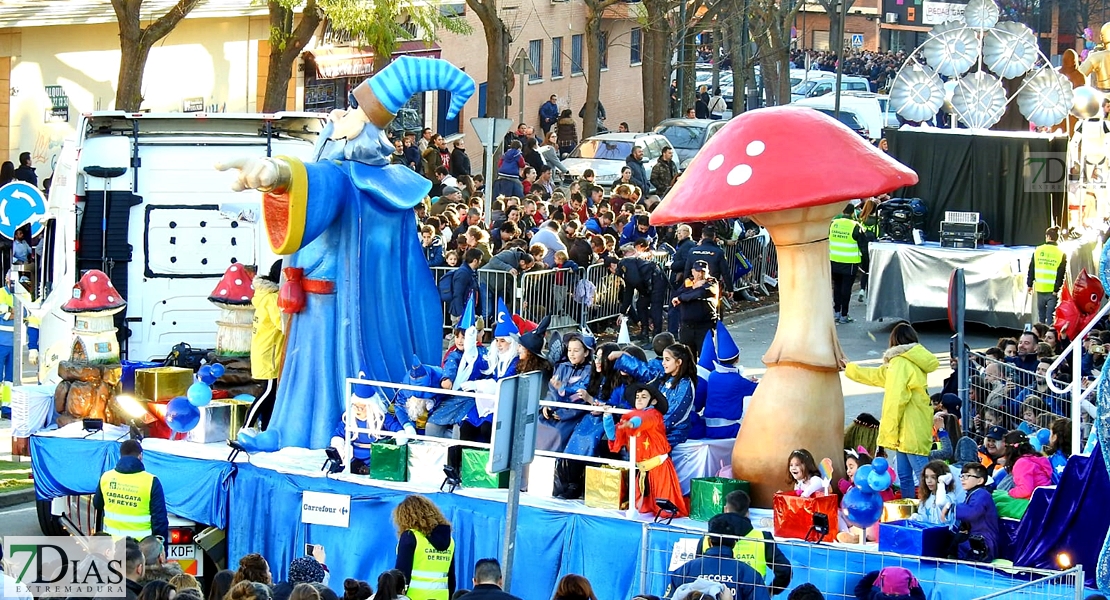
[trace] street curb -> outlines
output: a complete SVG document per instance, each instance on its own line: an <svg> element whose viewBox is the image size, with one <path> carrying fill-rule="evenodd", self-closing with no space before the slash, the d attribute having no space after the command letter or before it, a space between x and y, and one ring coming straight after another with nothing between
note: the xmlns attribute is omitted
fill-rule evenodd
<svg viewBox="0 0 1110 600"><path fill-rule="evenodd" d="M778 302L758 307L749 310L741 311L731 316L735 319L729 325L737 325L747 321L753 319L777 312L779 307ZM726 316L726 321L728 320L728 316Z"/></svg>
<svg viewBox="0 0 1110 600"><path fill-rule="evenodd" d="M35 501L36 497L34 487L28 489L11 492L0 493L0 508L5 508Z"/></svg>

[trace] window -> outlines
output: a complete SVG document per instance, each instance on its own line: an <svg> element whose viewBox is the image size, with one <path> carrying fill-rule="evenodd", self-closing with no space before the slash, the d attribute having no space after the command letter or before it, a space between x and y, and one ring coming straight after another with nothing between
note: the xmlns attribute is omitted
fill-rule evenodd
<svg viewBox="0 0 1110 600"><path fill-rule="evenodd" d="M600 32L599 39L599 61L602 69L608 69L608 42L609 32Z"/></svg>
<svg viewBox="0 0 1110 600"><path fill-rule="evenodd" d="M529 41L529 58L532 64L535 69L535 73L529 75L529 82L542 80L543 67L542 63L543 49L543 39Z"/></svg>
<svg viewBox="0 0 1110 600"><path fill-rule="evenodd" d="M557 37L552 39L552 50L551 73L551 79L558 78L563 76L562 58L563 48L563 37Z"/></svg>
<svg viewBox="0 0 1110 600"><path fill-rule="evenodd" d="M642 60L642 28L634 28L631 30L630 43L630 65L636 65L641 64Z"/></svg>
<svg viewBox="0 0 1110 600"><path fill-rule="evenodd" d="M571 74L583 74L583 34L576 34L572 36L571 61Z"/></svg>

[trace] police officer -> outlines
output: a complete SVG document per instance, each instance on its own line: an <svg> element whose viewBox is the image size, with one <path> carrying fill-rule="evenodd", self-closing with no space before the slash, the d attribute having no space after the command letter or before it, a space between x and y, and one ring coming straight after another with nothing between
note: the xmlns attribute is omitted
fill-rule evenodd
<svg viewBox="0 0 1110 600"><path fill-rule="evenodd" d="M1037 247L1029 266L1027 278L1027 287L1029 292L1035 293L1035 304L1039 322L1052 325L1054 320L1054 313L1057 302L1057 295L1063 283L1066 267L1066 254L1057 246L1058 236L1058 228L1050 227L1045 232L1045 244Z"/></svg>
<svg viewBox="0 0 1110 600"><path fill-rule="evenodd" d="M630 314L635 294L635 320L639 320L640 330L636 341L646 341L652 336L662 332L662 320L663 308L667 295L667 282L661 266L655 262L644 258L647 245L646 240L638 240L634 249L629 250L624 258L620 260L617 266L617 274L624 282L620 307L621 314Z"/></svg>
<svg viewBox="0 0 1110 600"><path fill-rule="evenodd" d="M727 264L725 250L718 245L716 227L707 224L702 230L701 241L689 251L685 276L690 278L693 264L698 261L704 261L708 266L710 276L718 281L722 292L731 291L731 274Z"/></svg>
<svg viewBox="0 0 1110 600"><path fill-rule="evenodd" d="M736 600L769 600L770 594L759 573L749 565L733 558L733 549L741 533L736 527L736 522L731 515L716 515L708 522L709 546L700 553L698 557L686 563L682 567L671 573L668 597L683 597L677 591L680 586L691 583L698 578L721 583L731 589Z"/></svg>
<svg viewBox="0 0 1110 600"><path fill-rule="evenodd" d="M683 286L676 291L672 300L672 306L679 307L681 320L678 341L690 348L696 358L700 351L706 335L716 325L718 308L720 300L720 293L717 281L710 276L709 267L705 260L695 260L691 268L692 276L684 282Z"/></svg>
<svg viewBox="0 0 1110 600"><path fill-rule="evenodd" d="M130 537L140 540L154 534L165 540L169 540L169 526L163 490L158 478L145 471L142 459L142 447L137 440L127 440L120 445L120 459L114 469L103 474L93 502L102 523L101 529L115 537Z"/></svg>
<svg viewBox="0 0 1110 600"><path fill-rule="evenodd" d="M852 288L855 280L856 273L863 265L865 253L866 236L860 224L853 218L855 206L849 202L840 214L831 222L829 237L833 292L833 303L836 323L849 323L854 321L848 314Z"/></svg>

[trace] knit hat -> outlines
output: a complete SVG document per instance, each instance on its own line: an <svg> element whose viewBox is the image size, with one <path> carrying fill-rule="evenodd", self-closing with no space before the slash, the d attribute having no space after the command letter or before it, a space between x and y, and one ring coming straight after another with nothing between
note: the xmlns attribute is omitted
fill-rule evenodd
<svg viewBox="0 0 1110 600"><path fill-rule="evenodd" d="M295 559L290 563L288 580L290 584L294 586L300 583L322 583L325 576L325 568L314 558L308 556Z"/></svg>
<svg viewBox="0 0 1110 600"><path fill-rule="evenodd" d="M445 186L441 192L440 197L445 197L450 196L454 194L460 193L459 189L453 186Z"/></svg>

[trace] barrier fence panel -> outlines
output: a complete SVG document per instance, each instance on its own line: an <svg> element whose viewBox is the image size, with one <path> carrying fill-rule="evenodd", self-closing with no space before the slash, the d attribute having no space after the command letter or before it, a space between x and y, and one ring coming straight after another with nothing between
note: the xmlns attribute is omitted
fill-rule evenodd
<svg viewBox="0 0 1110 600"><path fill-rule="evenodd" d="M591 328L599 331L611 323L615 327L615 320L620 314L621 291L624 283L604 264L593 264L586 268L586 279L594 286L595 290L593 301L590 305L583 308L582 321L584 325L595 326Z"/></svg>
<svg viewBox="0 0 1110 600"><path fill-rule="evenodd" d="M855 587L866 574L888 567L903 567L912 572L922 587L926 597L950 600L973 600L979 598L1007 598L1026 597L1030 600L1071 600L1081 598L1083 577L1081 568L1077 567L1063 572L1019 568L997 569L988 565L878 552L841 545L811 544L796 540L777 539L774 543L791 565L791 588L806 582L813 583L829 599L846 600L856 598ZM706 533L647 523L641 557L641 577L639 593L669 598L684 581L671 574L698 555L706 542ZM771 583L775 564L769 559L766 582Z"/></svg>
<svg viewBox="0 0 1110 600"><path fill-rule="evenodd" d="M584 276L584 272L567 269L550 269L525 273L521 276L516 313L526 319L537 323L547 315L551 318L549 330L577 328L581 322L582 303L575 298L578 284Z"/></svg>
<svg viewBox="0 0 1110 600"><path fill-rule="evenodd" d="M479 269L477 273L479 283L476 310L476 317L483 318L483 332L493 332L494 320L498 298L502 299L513 314L520 314L518 301L522 294L519 289L517 276L511 272ZM455 319L450 313L448 304L443 302L443 325L445 332L450 333ZM442 278L458 269L451 267L435 267L431 269L436 282L437 288Z"/></svg>

